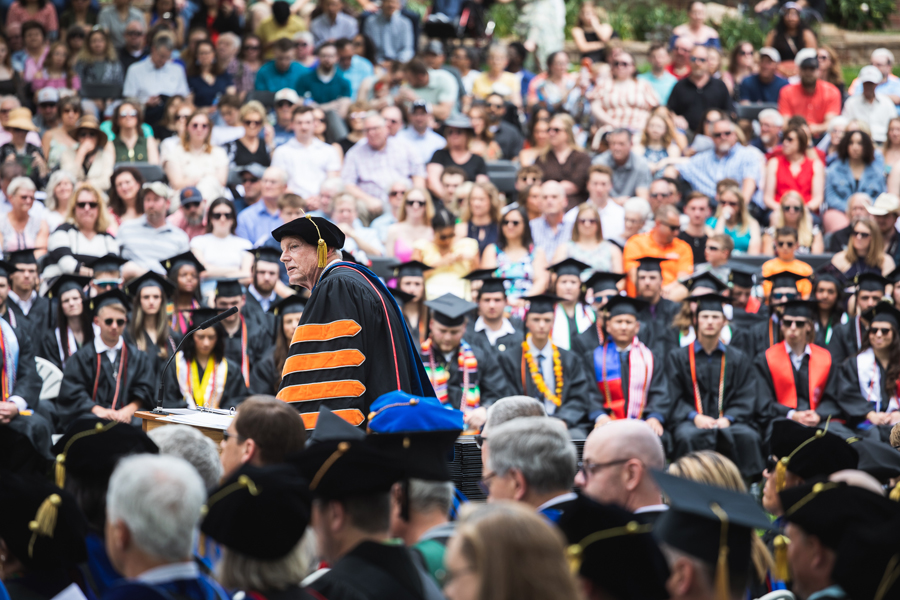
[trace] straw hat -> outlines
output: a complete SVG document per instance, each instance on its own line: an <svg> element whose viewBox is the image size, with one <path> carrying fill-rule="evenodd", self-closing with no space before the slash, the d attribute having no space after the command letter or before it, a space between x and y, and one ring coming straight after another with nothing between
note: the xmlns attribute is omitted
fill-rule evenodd
<svg viewBox="0 0 900 600"><path fill-rule="evenodd" d="M13 129L17 129L29 131L38 131L38 127L35 126L32 120L32 112L27 108L18 108L10 110L9 119L4 128L8 130Z"/></svg>
<svg viewBox="0 0 900 600"><path fill-rule="evenodd" d="M84 115L78 120L75 133L76 140L82 131L89 131L94 132L99 136L98 144L99 148L105 146L108 140L107 134L100 129L98 119L92 115Z"/></svg>

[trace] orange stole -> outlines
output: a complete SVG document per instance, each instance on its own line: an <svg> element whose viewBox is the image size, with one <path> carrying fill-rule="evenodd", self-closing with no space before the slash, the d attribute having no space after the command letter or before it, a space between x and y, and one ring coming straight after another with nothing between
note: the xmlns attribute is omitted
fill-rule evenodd
<svg viewBox="0 0 900 600"><path fill-rule="evenodd" d="M766 352L766 361L772 376L777 401L782 405L793 409L797 408L797 392L794 380L793 366L784 343L779 343L770 347ZM811 410L815 410L828 379L831 366L831 354L826 350L814 344L810 344L811 353L808 367L809 377L809 398Z"/></svg>

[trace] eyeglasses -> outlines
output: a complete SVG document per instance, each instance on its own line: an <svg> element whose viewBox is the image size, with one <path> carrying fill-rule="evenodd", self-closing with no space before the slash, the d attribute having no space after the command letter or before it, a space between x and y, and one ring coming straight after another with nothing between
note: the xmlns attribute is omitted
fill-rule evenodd
<svg viewBox="0 0 900 600"><path fill-rule="evenodd" d="M716 132L712 134L712 137L716 139L727 137L733 134L733 132L729 131L725 131L727 132Z"/></svg>
<svg viewBox="0 0 900 600"><path fill-rule="evenodd" d="M236 433L232 433L226 430L222 432L223 442L227 442L230 439L234 439L239 442L243 440L243 439L240 435Z"/></svg>
<svg viewBox="0 0 900 600"><path fill-rule="evenodd" d="M783 318L782 320L783 324L786 329L790 329L794 327L801 328L809 322L805 319L801 319Z"/></svg>
<svg viewBox="0 0 900 600"><path fill-rule="evenodd" d="M624 61L617 61L613 63L614 68L615 67L627 67L632 66L632 63Z"/></svg>
<svg viewBox="0 0 900 600"><path fill-rule="evenodd" d="M802 208L800 206L796 205L786 205L788 206L783 206L782 209L785 212L801 212Z"/></svg>
<svg viewBox="0 0 900 600"><path fill-rule="evenodd" d="M583 225L587 225L596 224L598 220L594 219L586 218L580 218L582 219L578 219L578 222Z"/></svg>
<svg viewBox="0 0 900 600"><path fill-rule="evenodd" d="M473 435L473 439L475 443L478 448L482 448L483 444L483 442L487 440L487 438L480 434Z"/></svg>
<svg viewBox="0 0 900 600"><path fill-rule="evenodd" d="M256 51L260 50L260 46L258 45L245 45L244 48L247 51Z"/></svg>
<svg viewBox="0 0 900 600"><path fill-rule="evenodd" d="M720 247L708 245L705 248L706 251L720 251L721 249L721 247Z"/></svg>
<svg viewBox="0 0 900 600"><path fill-rule="evenodd" d="M706 58L695 57L691 57L689 62L696 63L704 63L708 62Z"/></svg>
<svg viewBox="0 0 900 600"><path fill-rule="evenodd" d="M501 103L488 103L486 106L492 109L504 109L505 105Z"/></svg>
<svg viewBox="0 0 900 600"><path fill-rule="evenodd" d="M138 112L135 110L124 110L119 113L120 118L134 117L138 117Z"/></svg>
<svg viewBox="0 0 900 600"><path fill-rule="evenodd" d="M283 108L288 106L292 106L295 104L290 101L286 100L281 100L276 103L276 108Z"/></svg>
<svg viewBox="0 0 900 600"><path fill-rule="evenodd" d="M208 123L204 123L194 122L196 123L191 123L190 126L192 129L201 130L205 130L209 128L209 124Z"/></svg>
<svg viewBox="0 0 900 600"><path fill-rule="evenodd" d="M364 111L359 111L355 112L351 112L349 116L351 120L362 119L366 117L367 113Z"/></svg>
<svg viewBox="0 0 900 600"><path fill-rule="evenodd" d="M563 129L559 128L551 127L547 129L548 133L558 133L563 131Z"/></svg>
<svg viewBox="0 0 900 600"><path fill-rule="evenodd" d="M76 202L75 207L84 210L91 210L95 209L100 205L96 202Z"/></svg>
<svg viewBox="0 0 900 600"><path fill-rule="evenodd" d="M233 219L233 213L229 211L230 212L214 212L210 214L210 220Z"/></svg>
<svg viewBox="0 0 900 600"><path fill-rule="evenodd" d="M80 113L79 109L72 107L67 107L62 109L62 113L64 114L71 113L76 113L76 114Z"/></svg>
<svg viewBox="0 0 900 600"><path fill-rule="evenodd" d="M486 495L490 495L490 486L489 482L498 475L493 471L478 481L478 485L481 491Z"/></svg>
<svg viewBox="0 0 900 600"><path fill-rule="evenodd" d="M868 232L858 231L854 231L854 236L860 238L865 239L867 239L872 235Z"/></svg>
<svg viewBox="0 0 900 600"><path fill-rule="evenodd" d="M426 203L425 202L424 200L408 200L404 203L409 207L414 206L420 207L424 207Z"/></svg>
<svg viewBox="0 0 900 600"><path fill-rule="evenodd" d="M782 248L793 248L796 242L792 241L778 241L777 243L777 247Z"/></svg>
<svg viewBox="0 0 900 600"><path fill-rule="evenodd" d="M502 226L506 227L507 226L516 226L520 225L524 222L520 220L515 220L505 219L501 221Z"/></svg>
<svg viewBox="0 0 900 600"><path fill-rule="evenodd" d="M653 198L666 198L671 196L672 195L669 191L665 193L650 193L650 197Z"/></svg>
<svg viewBox="0 0 900 600"><path fill-rule="evenodd" d="M244 126L253 127L258 127L262 125L262 121L260 120L245 120L242 122L246 125Z"/></svg>
<svg viewBox="0 0 900 600"><path fill-rule="evenodd" d="M115 323L117 327L123 327L125 323L125 319L118 319L108 318L103 321L104 322L106 326L112 326L114 322Z"/></svg>
<svg viewBox="0 0 900 600"><path fill-rule="evenodd" d="M578 471L582 473L585 479L586 479L603 469L620 464L626 463L629 459L621 459L617 460L604 463L597 463L593 464L585 461L579 461L578 466Z"/></svg>
<svg viewBox="0 0 900 600"><path fill-rule="evenodd" d="M389 196L392 197L400 196L404 194L406 192L403 190L393 190L389 192Z"/></svg>
<svg viewBox="0 0 900 600"><path fill-rule="evenodd" d="M883 336L887 336L891 331L891 327L872 327L868 330L870 334L880 334Z"/></svg>

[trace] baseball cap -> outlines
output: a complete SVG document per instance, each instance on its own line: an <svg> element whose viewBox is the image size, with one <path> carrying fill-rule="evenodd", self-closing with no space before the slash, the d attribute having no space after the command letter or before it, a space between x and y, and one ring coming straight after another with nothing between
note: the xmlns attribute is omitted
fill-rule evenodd
<svg viewBox="0 0 900 600"><path fill-rule="evenodd" d="M203 199L200 191L196 187L190 186L183 189L180 194L180 200L182 205L195 204L201 203Z"/></svg>
<svg viewBox="0 0 900 600"><path fill-rule="evenodd" d="M411 112L415 112L415 110L419 109L423 109L430 114L432 110L430 103L422 100L417 100L412 103Z"/></svg>
<svg viewBox="0 0 900 600"><path fill-rule="evenodd" d="M759 50L760 57L767 56L772 60L777 63L781 63L781 57L779 52L775 48L771 47L764 47Z"/></svg>
<svg viewBox="0 0 900 600"><path fill-rule="evenodd" d="M802 48L795 56L794 61L797 66L801 68L808 67L817 67L818 65L817 50L810 48Z"/></svg>
<svg viewBox="0 0 900 600"><path fill-rule="evenodd" d="M870 65L861 68L857 79L862 83L869 83L880 84L884 78L881 72L877 67Z"/></svg>
<svg viewBox="0 0 900 600"><path fill-rule="evenodd" d="M252 175L257 179L261 179L263 176L266 168L258 163L250 163L250 164L238 167L237 171L239 174L248 173Z"/></svg>
<svg viewBox="0 0 900 600"><path fill-rule="evenodd" d="M299 104L301 100L299 96L296 91L290 88L284 88L275 93L274 102L277 103L283 100L289 101L293 104Z"/></svg>
<svg viewBox="0 0 900 600"><path fill-rule="evenodd" d="M797 10L798 12L803 11L801 7L798 3L793 1L789 1L784 4L781 9L781 14L785 14L789 10Z"/></svg>
<svg viewBox="0 0 900 600"><path fill-rule="evenodd" d="M877 198L874 204L866 207L867 212L874 216L883 216L892 213L900 212L900 198L896 195L888 193L882 193Z"/></svg>
<svg viewBox="0 0 900 600"><path fill-rule="evenodd" d="M172 190L165 183L158 181L147 182L142 185L142 189L149 190L158 196L168 199L171 199L172 195Z"/></svg>
<svg viewBox="0 0 900 600"><path fill-rule="evenodd" d="M443 56L445 53L443 45L439 40L431 40L426 46L424 54L430 54L439 56Z"/></svg>
<svg viewBox="0 0 900 600"><path fill-rule="evenodd" d="M57 103L60 98L58 90L55 88L49 87L45 87L38 91L37 96L37 104L50 103Z"/></svg>

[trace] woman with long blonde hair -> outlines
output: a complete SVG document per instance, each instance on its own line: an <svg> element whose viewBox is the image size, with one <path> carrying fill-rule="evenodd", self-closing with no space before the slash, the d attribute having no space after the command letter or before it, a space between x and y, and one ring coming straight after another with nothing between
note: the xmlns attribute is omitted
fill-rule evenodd
<svg viewBox="0 0 900 600"><path fill-rule="evenodd" d="M851 223L851 231L850 240L845 250L834 255L831 264L840 271L847 282L852 282L856 276L863 273L872 272L887 276L895 267L895 262L892 257L885 253L882 235L880 230L872 220L865 218L856 218Z"/></svg>
<svg viewBox="0 0 900 600"><path fill-rule="evenodd" d="M492 183L475 181L473 184L466 201L460 208L460 219L455 228L457 238L468 237L477 240L479 248L479 256L483 253L486 247L497 242L499 232L500 212L499 190Z"/></svg>
<svg viewBox="0 0 900 600"><path fill-rule="evenodd" d="M559 246L552 262L556 264L567 258L573 258L589 265L593 271L603 272L622 273L622 252L616 245L604 239L600 217L598 210L591 202L585 202L578 206L577 213L570 240Z"/></svg>
<svg viewBox="0 0 900 600"><path fill-rule="evenodd" d="M734 239L736 254L759 255L761 251L761 235L759 223L750 214L747 203L737 182L730 179L726 179L719 182L717 186L717 201L718 205L715 216L707 220L708 234L723 233Z"/></svg>
<svg viewBox="0 0 900 600"><path fill-rule="evenodd" d="M774 241L775 231L783 227L792 227L798 231L798 246L796 250L797 254L820 254L824 252L824 240L820 229L814 222L811 213L798 192L792 190L785 193L782 197L774 214L774 226L766 229L763 236L763 254L774 255Z"/></svg>
<svg viewBox="0 0 900 600"><path fill-rule="evenodd" d="M426 189L416 187L407 191L399 208L397 222L389 226L384 244L387 255L402 262L407 262L411 257L415 243L421 239L431 240L435 234L430 224L435 212L432 196Z"/></svg>
<svg viewBox="0 0 900 600"><path fill-rule="evenodd" d="M44 268L43 277L48 278L65 273L92 277L94 272L83 264L91 257L102 257L108 254L119 254L119 245L116 239L108 233L110 222L105 195L89 183L81 183L75 189L68 204L65 221L48 237L47 248L50 257L58 257L57 263L48 265Z"/></svg>
<svg viewBox="0 0 900 600"><path fill-rule="evenodd" d="M212 123L206 112L196 110L188 120L185 131L181 138L181 143L173 147L171 154L167 155L164 167L171 187L176 191L191 186L199 187L203 197L212 198L222 196L228 175L228 158L224 149L210 142Z"/></svg>
<svg viewBox="0 0 900 600"><path fill-rule="evenodd" d="M642 133L640 144L635 148L635 152L646 159L651 173L656 174L675 162L682 157L681 150L675 140L677 131L672 122L658 114L654 114L649 117Z"/></svg>

